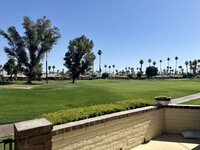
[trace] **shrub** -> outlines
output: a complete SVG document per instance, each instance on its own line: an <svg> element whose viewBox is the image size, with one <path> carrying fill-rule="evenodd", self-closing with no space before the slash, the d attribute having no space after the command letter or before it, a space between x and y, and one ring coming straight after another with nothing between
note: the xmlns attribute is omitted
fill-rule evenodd
<svg viewBox="0 0 200 150"><path fill-rule="evenodd" d="M157 75L158 74L158 70L157 67L153 66L150 66L146 68L146 74L148 78L152 78L152 77Z"/></svg>
<svg viewBox="0 0 200 150"><path fill-rule="evenodd" d="M137 74L137 78L140 79L141 79L142 75L142 72L138 72Z"/></svg>
<svg viewBox="0 0 200 150"><path fill-rule="evenodd" d="M146 100L126 100L118 102L109 104L96 105L87 107L74 108L65 110L61 110L56 112L47 114L43 114L41 117L45 118L51 122L55 125L60 124L84 119L98 116L106 114L108 114L121 111L132 109L140 107L148 106L154 104L153 102Z"/></svg>
<svg viewBox="0 0 200 150"><path fill-rule="evenodd" d="M109 73L105 72L103 73L102 74L102 79L105 79L109 77Z"/></svg>

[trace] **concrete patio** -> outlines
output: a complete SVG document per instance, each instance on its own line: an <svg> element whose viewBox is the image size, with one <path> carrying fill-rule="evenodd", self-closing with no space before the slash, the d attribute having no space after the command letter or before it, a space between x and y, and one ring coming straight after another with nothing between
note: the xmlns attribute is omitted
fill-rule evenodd
<svg viewBox="0 0 200 150"><path fill-rule="evenodd" d="M146 144L142 144L130 150L200 150L200 139L185 139L179 134L165 134L153 139L147 143Z"/></svg>

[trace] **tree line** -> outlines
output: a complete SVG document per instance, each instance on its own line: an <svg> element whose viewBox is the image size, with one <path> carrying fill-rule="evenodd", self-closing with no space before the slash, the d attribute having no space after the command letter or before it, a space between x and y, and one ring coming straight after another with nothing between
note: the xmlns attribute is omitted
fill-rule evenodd
<svg viewBox="0 0 200 150"><path fill-rule="evenodd" d="M14 26L9 27L6 32L0 29L0 35L4 37L8 41L8 46L4 46L4 50L7 55L9 59L4 65L5 66L0 65L0 71L2 67L11 76L20 72L27 76L27 83L31 84L33 80L41 76L42 74L42 61L52 49L53 47L61 37L59 30L57 27L51 25L51 21L44 16L43 18L38 18L35 22L28 17L24 17L22 25L24 29L24 34L21 36ZM64 61L64 66L68 68L68 73L71 78L73 83L82 74L93 69L94 74L94 61L96 58L95 54L92 51L94 45L93 41L89 39L84 35L81 36L69 41L67 49L68 49L63 59ZM183 66L177 66L178 57L176 55L175 60L175 70L169 64L171 58L167 58L168 63L167 68L162 70L162 60L160 60L160 69L156 68L156 62L148 58L149 67L147 67L145 73L150 78L158 74L159 69L161 74L178 74L178 68L182 70L183 74ZM106 73L106 68L108 67L110 75L111 68L113 68L112 74L123 75L130 75L127 70L131 70L131 75L136 74L140 79L143 74L143 68L144 60L141 59L139 62L140 66L136 68L138 73L135 72L134 68L128 67L125 68L126 71L122 70L122 71L115 70L115 65L104 65L105 71ZM186 69L186 74L192 73L196 75L197 73L197 69L199 66L200 60L196 60L192 61L185 61ZM97 54L99 55L99 67L98 74L101 75L102 74L101 61L102 50L99 50ZM47 60L46 62L46 72L48 68L50 74L51 67L54 73L55 66L47 66ZM153 67L151 64L152 61ZM187 71L190 69L190 72Z"/></svg>

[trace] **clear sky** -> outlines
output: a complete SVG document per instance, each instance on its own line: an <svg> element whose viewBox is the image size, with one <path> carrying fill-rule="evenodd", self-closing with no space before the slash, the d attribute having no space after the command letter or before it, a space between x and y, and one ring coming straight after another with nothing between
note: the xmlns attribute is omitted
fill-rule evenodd
<svg viewBox="0 0 200 150"><path fill-rule="evenodd" d="M175 56L178 56L178 65L183 65L186 60L200 59L200 0L0 0L0 28L4 30L11 26L15 26L22 36L24 31L22 27L23 17L28 15L33 21L46 15L48 19L50 19L53 26L57 26L60 30L62 37L53 48L49 56L49 65L55 65L57 70L66 69L63 65L63 59L66 52L67 52L68 41L84 34L88 38L93 40L95 47L94 45L93 51L97 56L95 62L95 70L98 70L98 63L99 59L97 52L100 48L102 51L102 68L104 71L104 65L114 65L120 70L126 67L132 67L136 68L140 66L139 63L140 59L144 59L144 67L148 66L148 60L149 58L157 62L157 66L159 66L159 59L163 61L163 68L167 66L167 58L170 57L170 66L175 67ZM0 64L5 64L7 57L3 49L3 47L7 45L7 41L0 36Z"/></svg>

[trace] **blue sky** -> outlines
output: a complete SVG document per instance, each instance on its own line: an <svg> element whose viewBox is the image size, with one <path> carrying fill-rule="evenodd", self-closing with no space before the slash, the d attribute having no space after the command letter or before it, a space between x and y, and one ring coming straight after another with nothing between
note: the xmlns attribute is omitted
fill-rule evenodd
<svg viewBox="0 0 200 150"><path fill-rule="evenodd" d="M63 57L67 51L68 41L84 34L84 35L93 40L95 46L94 46L93 50L96 55L99 49L103 50L102 59L102 69L104 65L114 65L120 70L126 67L132 67L136 68L140 66L139 63L140 59L144 59L144 67L148 66L148 60L149 58L157 62L157 66L159 66L159 59L163 61L163 68L167 66L167 58L170 57L170 66L175 67L175 56L179 56L178 65L183 65L186 60L200 59L200 0L114 0L31 0L1 0L0 19L0 28L6 31L9 26L15 26L22 36L24 31L22 27L23 17L28 15L33 21L46 15L48 19L50 19L53 26L57 26L60 30L62 37L53 48L49 56L49 65L55 65L57 70L66 69L63 65ZM7 56L4 52L3 47L7 45L7 41L0 36L0 64L4 64L7 60ZM95 70L98 70L98 65L99 57L97 56L95 63Z"/></svg>

